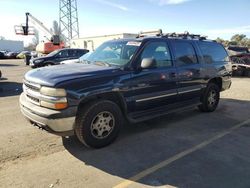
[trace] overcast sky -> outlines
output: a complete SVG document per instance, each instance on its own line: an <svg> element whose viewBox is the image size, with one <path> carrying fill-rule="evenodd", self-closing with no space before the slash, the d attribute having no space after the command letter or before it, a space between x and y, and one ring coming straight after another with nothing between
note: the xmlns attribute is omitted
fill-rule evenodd
<svg viewBox="0 0 250 188"><path fill-rule="evenodd" d="M111 34L126 32L137 33L142 30L163 29L164 32L181 32L188 31L192 33L196 33L206 35L213 39L219 37L226 39L237 33L245 34L250 38L250 0L173 0L85 0L78 0L78 8L80 31L80 37L100 35ZM47 27L51 28L53 20L59 20L59 0L0 0L0 16L1 20L0 35L8 39L22 40L29 41L31 37L24 37L16 36L14 32L14 25L20 24L25 22L25 12L29 12L43 22Z"/></svg>

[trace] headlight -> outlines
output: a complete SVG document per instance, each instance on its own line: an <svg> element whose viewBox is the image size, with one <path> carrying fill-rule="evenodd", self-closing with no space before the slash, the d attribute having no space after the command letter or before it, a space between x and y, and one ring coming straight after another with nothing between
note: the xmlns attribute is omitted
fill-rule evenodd
<svg viewBox="0 0 250 188"><path fill-rule="evenodd" d="M64 101L66 102L54 102L40 101L40 105L44 107L53 109L60 110L67 108L68 106L67 100Z"/></svg>
<svg viewBox="0 0 250 188"><path fill-rule="evenodd" d="M40 93L43 95L57 97L66 97L66 93L65 89L54 88L44 87L43 87L40 89Z"/></svg>
<svg viewBox="0 0 250 188"><path fill-rule="evenodd" d="M60 110L64 109L68 107L67 99L66 97L67 93L66 93L65 89L55 88L46 87L42 87L40 90L40 94L42 95L40 103L41 106L48 108Z"/></svg>

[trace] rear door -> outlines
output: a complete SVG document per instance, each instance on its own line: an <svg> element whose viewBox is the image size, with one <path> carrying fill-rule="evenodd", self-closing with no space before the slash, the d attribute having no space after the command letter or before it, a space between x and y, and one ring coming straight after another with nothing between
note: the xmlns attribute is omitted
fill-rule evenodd
<svg viewBox="0 0 250 188"><path fill-rule="evenodd" d="M166 40L159 40L155 41L151 41L146 43L144 48L140 54L136 64L140 65L141 61L145 58L155 58L157 65L157 67L152 69L144 69L140 71L137 71L132 74L131 85L133 89L129 92L132 97L135 104L134 108L130 111L139 111L148 110L177 102L177 90L176 69L173 65L171 56L168 44Z"/></svg>
<svg viewBox="0 0 250 188"><path fill-rule="evenodd" d="M196 51L195 46L192 41L184 40L172 40L171 43L172 50L174 54L174 61L177 67L178 84L178 92L180 100L180 101L191 100L197 100L197 103L200 99L201 92L202 86L202 66L199 62L199 60Z"/></svg>

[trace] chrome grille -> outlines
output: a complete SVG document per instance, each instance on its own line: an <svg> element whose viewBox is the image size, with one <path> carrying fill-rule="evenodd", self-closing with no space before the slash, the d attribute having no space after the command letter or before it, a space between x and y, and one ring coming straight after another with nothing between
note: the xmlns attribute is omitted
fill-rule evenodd
<svg viewBox="0 0 250 188"><path fill-rule="evenodd" d="M41 86L37 84L29 82L29 81L24 80L23 89L23 90L25 94L27 99L32 103L38 105L40 105L40 98L39 100L40 92L40 88Z"/></svg>
<svg viewBox="0 0 250 188"><path fill-rule="evenodd" d="M40 85L36 84L26 81L24 81L24 84L26 87L27 88L34 91L38 91L38 93L40 89Z"/></svg>
<svg viewBox="0 0 250 188"><path fill-rule="evenodd" d="M27 94L26 95L27 97L34 102L39 104L39 99L31 96Z"/></svg>

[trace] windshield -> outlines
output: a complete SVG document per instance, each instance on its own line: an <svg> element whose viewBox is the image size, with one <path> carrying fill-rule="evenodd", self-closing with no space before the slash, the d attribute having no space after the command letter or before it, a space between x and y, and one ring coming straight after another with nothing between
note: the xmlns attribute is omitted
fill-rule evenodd
<svg viewBox="0 0 250 188"><path fill-rule="evenodd" d="M104 43L93 52L91 54L87 55L85 59L82 60L84 60L91 63L104 63L105 65L109 65L122 66L128 63L131 59L141 44L141 42L135 41L113 41L111 42L106 42Z"/></svg>
<svg viewBox="0 0 250 188"><path fill-rule="evenodd" d="M83 55L79 58L80 63L85 63L86 59L89 57L92 52L89 52Z"/></svg>
<svg viewBox="0 0 250 188"><path fill-rule="evenodd" d="M56 50L52 52L47 55L49 57L53 56L59 52L59 50Z"/></svg>

